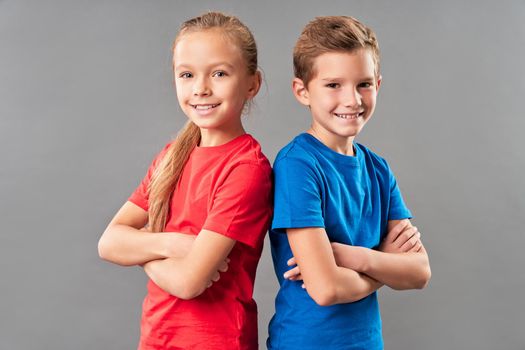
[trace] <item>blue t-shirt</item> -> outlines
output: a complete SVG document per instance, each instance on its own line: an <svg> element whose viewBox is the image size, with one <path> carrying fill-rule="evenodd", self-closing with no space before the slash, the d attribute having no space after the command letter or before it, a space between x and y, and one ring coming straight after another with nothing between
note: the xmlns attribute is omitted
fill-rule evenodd
<svg viewBox="0 0 525 350"><path fill-rule="evenodd" d="M333 151L310 134L302 133L280 151L274 163L275 185L274 214L270 235L273 263L280 287L275 304L276 312L269 324L268 349L363 349L370 350L383 348L380 314L376 292L356 302L320 307L301 286L302 282L286 280L282 275L290 268L285 264L292 254L285 232L287 228L324 227L330 241L375 249L386 234L388 220L411 219L411 214L404 202L394 176L385 160L358 143L354 143L355 156L346 156Z"/></svg>

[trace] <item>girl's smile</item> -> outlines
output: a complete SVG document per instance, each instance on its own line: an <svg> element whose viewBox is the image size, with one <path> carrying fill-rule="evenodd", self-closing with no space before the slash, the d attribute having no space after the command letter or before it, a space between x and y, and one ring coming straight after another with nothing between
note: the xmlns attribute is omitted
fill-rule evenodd
<svg viewBox="0 0 525 350"><path fill-rule="evenodd" d="M201 129L201 145L217 145L225 143L236 137L245 133L240 120L245 103L254 96L258 90L258 76L254 74L249 74L246 62L239 48L221 31L211 29L202 31L192 32L183 35L175 46L173 59L176 90L180 106L188 118Z"/></svg>

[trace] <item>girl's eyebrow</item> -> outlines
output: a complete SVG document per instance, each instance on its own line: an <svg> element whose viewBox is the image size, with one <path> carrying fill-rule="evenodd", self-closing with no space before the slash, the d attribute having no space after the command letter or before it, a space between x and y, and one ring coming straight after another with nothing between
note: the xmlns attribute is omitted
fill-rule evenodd
<svg viewBox="0 0 525 350"><path fill-rule="evenodd" d="M223 66L225 66L232 70L236 69L235 68L233 65L227 62L216 62L208 65L208 68L213 68ZM193 68L191 64L181 63L183 64L177 65L175 67L176 70L187 69L191 69Z"/></svg>

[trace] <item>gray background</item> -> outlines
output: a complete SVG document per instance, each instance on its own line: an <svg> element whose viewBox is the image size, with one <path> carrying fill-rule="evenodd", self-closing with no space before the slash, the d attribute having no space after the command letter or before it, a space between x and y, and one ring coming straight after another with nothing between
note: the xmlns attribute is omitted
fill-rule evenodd
<svg viewBox="0 0 525 350"><path fill-rule="evenodd" d="M253 30L260 50L260 64L267 82L257 99L257 106L246 122L247 129L259 139L270 161L293 136L309 127L309 113L295 101L290 91L292 47L303 26L316 15L345 14L357 17L377 31L382 51L383 82L375 115L358 140L389 159L430 254L433 277L429 287L422 291L396 292L384 288L380 293L386 349L525 349L524 254L523 216L525 204L523 100L525 96L525 2L399 1L199 1L0 1L0 199L1 231L0 349L133 349L137 345L140 310L147 280L140 268L122 268L99 260L96 245L105 226L138 183L152 158L184 122L171 84L170 47L180 22L208 10L221 10L237 15ZM267 246L257 273L256 294L260 312L260 337L262 349L277 287Z"/></svg>

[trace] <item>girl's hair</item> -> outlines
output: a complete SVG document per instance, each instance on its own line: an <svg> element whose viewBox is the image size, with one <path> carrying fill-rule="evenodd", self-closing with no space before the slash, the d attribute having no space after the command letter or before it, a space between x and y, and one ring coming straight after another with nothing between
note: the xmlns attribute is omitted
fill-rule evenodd
<svg viewBox="0 0 525 350"><path fill-rule="evenodd" d="M352 52L359 49L364 48L370 49L375 65L375 76L379 77L379 46L375 33L371 29L354 18L346 16L328 16L324 17L317 17L307 24L295 45L293 55L294 73L297 78L301 79L306 87L315 74L314 67L315 59L322 54L330 52Z"/></svg>
<svg viewBox="0 0 525 350"><path fill-rule="evenodd" d="M168 148L163 158L159 163L154 172L148 189L149 197L149 224L151 232L160 232L164 230L169 213L171 197L181 176L184 167L193 149L199 144L201 136L199 127L189 120ZM183 23L173 45L174 50L180 38L189 33L208 30L217 30L235 44L240 50L247 66L248 73L253 76L257 71L257 47L253 36L249 29L236 17L217 12L209 12L189 20Z"/></svg>

